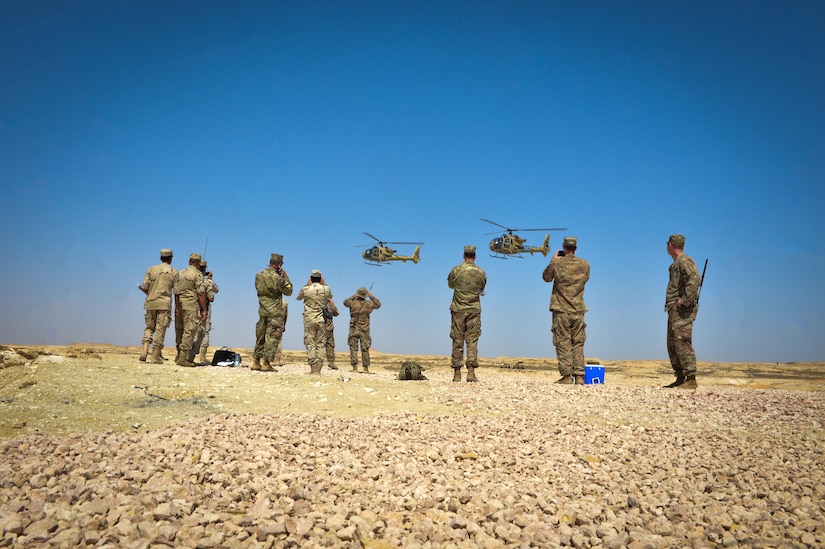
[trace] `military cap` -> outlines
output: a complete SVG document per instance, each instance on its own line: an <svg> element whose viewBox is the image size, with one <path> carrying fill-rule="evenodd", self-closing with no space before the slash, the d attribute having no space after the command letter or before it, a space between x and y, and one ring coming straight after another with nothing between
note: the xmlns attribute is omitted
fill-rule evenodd
<svg viewBox="0 0 825 549"><path fill-rule="evenodd" d="M206 260L202 260L200 266L204 268L208 267L207 266L207 262Z"/></svg>
<svg viewBox="0 0 825 549"><path fill-rule="evenodd" d="M273 253L272 252L270 260L270 264L283 264L283 257L281 254Z"/></svg>
<svg viewBox="0 0 825 549"><path fill-rule="evenodd" d="M365 287L361 287L356 291L356 295L360 296L361 297L365 297L368 295L368 291Z"/></svg>
<svg viewBox="0 0 825 549"><path fill-rule="evenodd" d="M201 261L201 255L197 253L192 253L190 256L190 261Z"/></svg>
<svg viewBox="0 0 825 549"><path fill-rule="evenodd" d="M669 236L668 242L676 246L684 246L685 242L685 236L681 234L673 234Z"/></svg>
<svg viewBox="0 0 825 549"><path fill-rule="evenodd" d="M468 245L464 246L464 254L467 255L475 255L476 251L476 247L472 245Z"/></svg>
<svg viewBox="0 0 825 549"><path fill-rule="evenodd" d="M568 247L577 247L577 238L572 236L566 236L563 240L563 246Z"/></svg>
<svg viewBox="0 0 825 549"><path fill-rule="evenodd" d="M172 249L161 249L160 252L160 257L172 257L173 253Z"/></svg>
<svg viewBox="0 0 825 549"><path fill-rule="evenodd" d="M311 275L311 277L321 277L322 275L321 271L316 269L317 270L312 270Z"/></svg>

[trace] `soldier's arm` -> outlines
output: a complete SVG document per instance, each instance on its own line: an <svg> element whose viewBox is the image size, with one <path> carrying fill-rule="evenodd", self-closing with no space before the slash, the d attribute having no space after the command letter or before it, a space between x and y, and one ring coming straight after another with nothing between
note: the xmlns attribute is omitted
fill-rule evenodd
<svg viewBox="0 0 825 549"><path fill-rule="evenodd" d="M553 281L555 273L555 269L554 260L557 258L554 255L550 262L543 271L542 276L543 280L548 283Z"/></svg>
<svg viewBox="0 0 825 549"><path fill-rule="evenodd" d="M687 279L685 286L685 294L682 298L683 305L688 306L692 306L697 301L700 281L700 275L695 263L691 262L686 262L684 269L684 273Z"/></svg>
<svg viewBox="0 0 825 549"><path fill-rule="evenodd" d="M373 309L378 309L381 307L381 303L379 299L374 296L375 295L370 294L371 301L373 305Z"/></svg>

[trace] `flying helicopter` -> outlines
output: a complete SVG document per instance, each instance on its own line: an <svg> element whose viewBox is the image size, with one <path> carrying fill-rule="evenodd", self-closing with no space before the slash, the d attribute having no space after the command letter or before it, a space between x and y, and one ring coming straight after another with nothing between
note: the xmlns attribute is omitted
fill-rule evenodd
<svg viewBox="0 0 825 549"><path fill-rule="evenodd" d="M373 245L362 252L362 257L368 265L381 266L382 262L397 261L405 262L409 260L417 264L420 260L420 246L424 244L419 242L385 242L378 239L370 233L364 232L364 234L377 242L377 245ZM399 245L417 245L412 255L406 256L400 255L396 255L396 250L386 246L388 244ZM368 244L362 246L371 246Z"/></svg>
<svg viewBox="0 0 825 549"><path fill-rule="evenodd" d="M481 220L496 226L503 228L506 232L500 236L491 240L489 244L489 248L492 252L491 257L502 259L508 259L508 256L523 257L521 254L526 252L531 254L538 253L547 256L550 250L549 244L550 234L547 234L541 247L529 246L525 245L526 239L514 233L517 231L559 231L568 230L565 228L541 228L519 229L510 228L485 218L481 218ZM498 234L496 233L486 233L489 234Z"/></svg>

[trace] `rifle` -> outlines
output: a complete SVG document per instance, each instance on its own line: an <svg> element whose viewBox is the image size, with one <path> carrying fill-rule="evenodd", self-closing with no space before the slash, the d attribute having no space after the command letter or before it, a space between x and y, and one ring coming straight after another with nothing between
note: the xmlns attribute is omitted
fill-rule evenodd
<svg viewBox="0 0 825 549"><path fill-rule="evenodd" d="M698 305L702 287L705 276L706 268L707 270L708 259L706 258L703 269L697 294L696 305Z"/></svg>

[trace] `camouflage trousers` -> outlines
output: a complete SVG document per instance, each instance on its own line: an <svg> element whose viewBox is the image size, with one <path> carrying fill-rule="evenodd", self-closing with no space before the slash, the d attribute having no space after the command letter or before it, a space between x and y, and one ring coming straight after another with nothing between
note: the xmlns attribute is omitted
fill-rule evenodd
<svg viewBox="0 0 825 549"><path fill-rule="evenodd" d="M583 313L569 313L552 311L552 325L553 343L555 347L557 356L559 373L563 376L583 376L585 363L583 348L586 338L586 325Z"/></svg>
<svg viewBox="0 0 825 549"><path fill-rule="evenodd" d="M326 330L324 321L309 320L305 320L304 325L304 341L307 351L308 364L311 366L315 365L319 366L323 365L326 341Z"/></svg>
<svg viewBox="0 0 825 549"><path fill-rule="evenodd" d="M347 341L349 347L350 357L350 362L352 366L357 366L358 360L359 344L360 346L362 365L367 368L370 364L370 350L372 341L369 331L364 331L354 326L350 328Z"/></svg>
<svg viewBox="0 0 825 549"><path fill-rule="evenodd" d="M198 350L204 352L208 351L209 341L209 335L212 327L211 322L211 306L207 313L207 317L206 321L200 324L199 329L198 339L201 343L195 348Z"/></svg>
<svg viewBox="0 0 825 549"><path fill-rule="evenodd" d="M450 336L452 340L451 367L455 368L459 368L463 365L464 359L464 348L466 343L466 366L471 367L478 367L478 341L482 332L481 327L481 311L451 311L451 323Z"/></svg>
<svg viewBox="0 0 825 549"><path fill-rule="evenodd" d="M175 316L176 346L180 354L191 361L194 357L196 351L195 342L198 336L200 324L200 311L183 310Z"/></svg>
<svg viewBox="0 0 825 549"><path fill-rule="evenodd" d="M171 321L171 311L168 309L160 309L156 310L145 310L145 328L142 343L156 346L162 350L164 344L166 331Z"/></svg>
<svg viewBox="0 0 825 549"><path fill-rule="evenodd" d="M672 367L676 376L683 376L696 375L696 358L694 349L692 345L692 332L695 314L684 315L674 308L668 313L667 336L667 348Z"/></svg>
<svg viewBox="0 0 825 549"><path fill-rule="evenodd" d="M325 327L326 333L325 349L326 355L327 360L329 364L334 364L335 360L335 347L334 330L334 326L332 322L328 322Z"/></svg>
<svg viewBox="0 0 825 549"><path fill-rule="evenodd" d="M284 321L282 316L259 316L259 320L256 324L256 336L255 347L253 353L254 358L262 358L271 363L275 362L276 354L280 346L284 328Z"/></svg>

